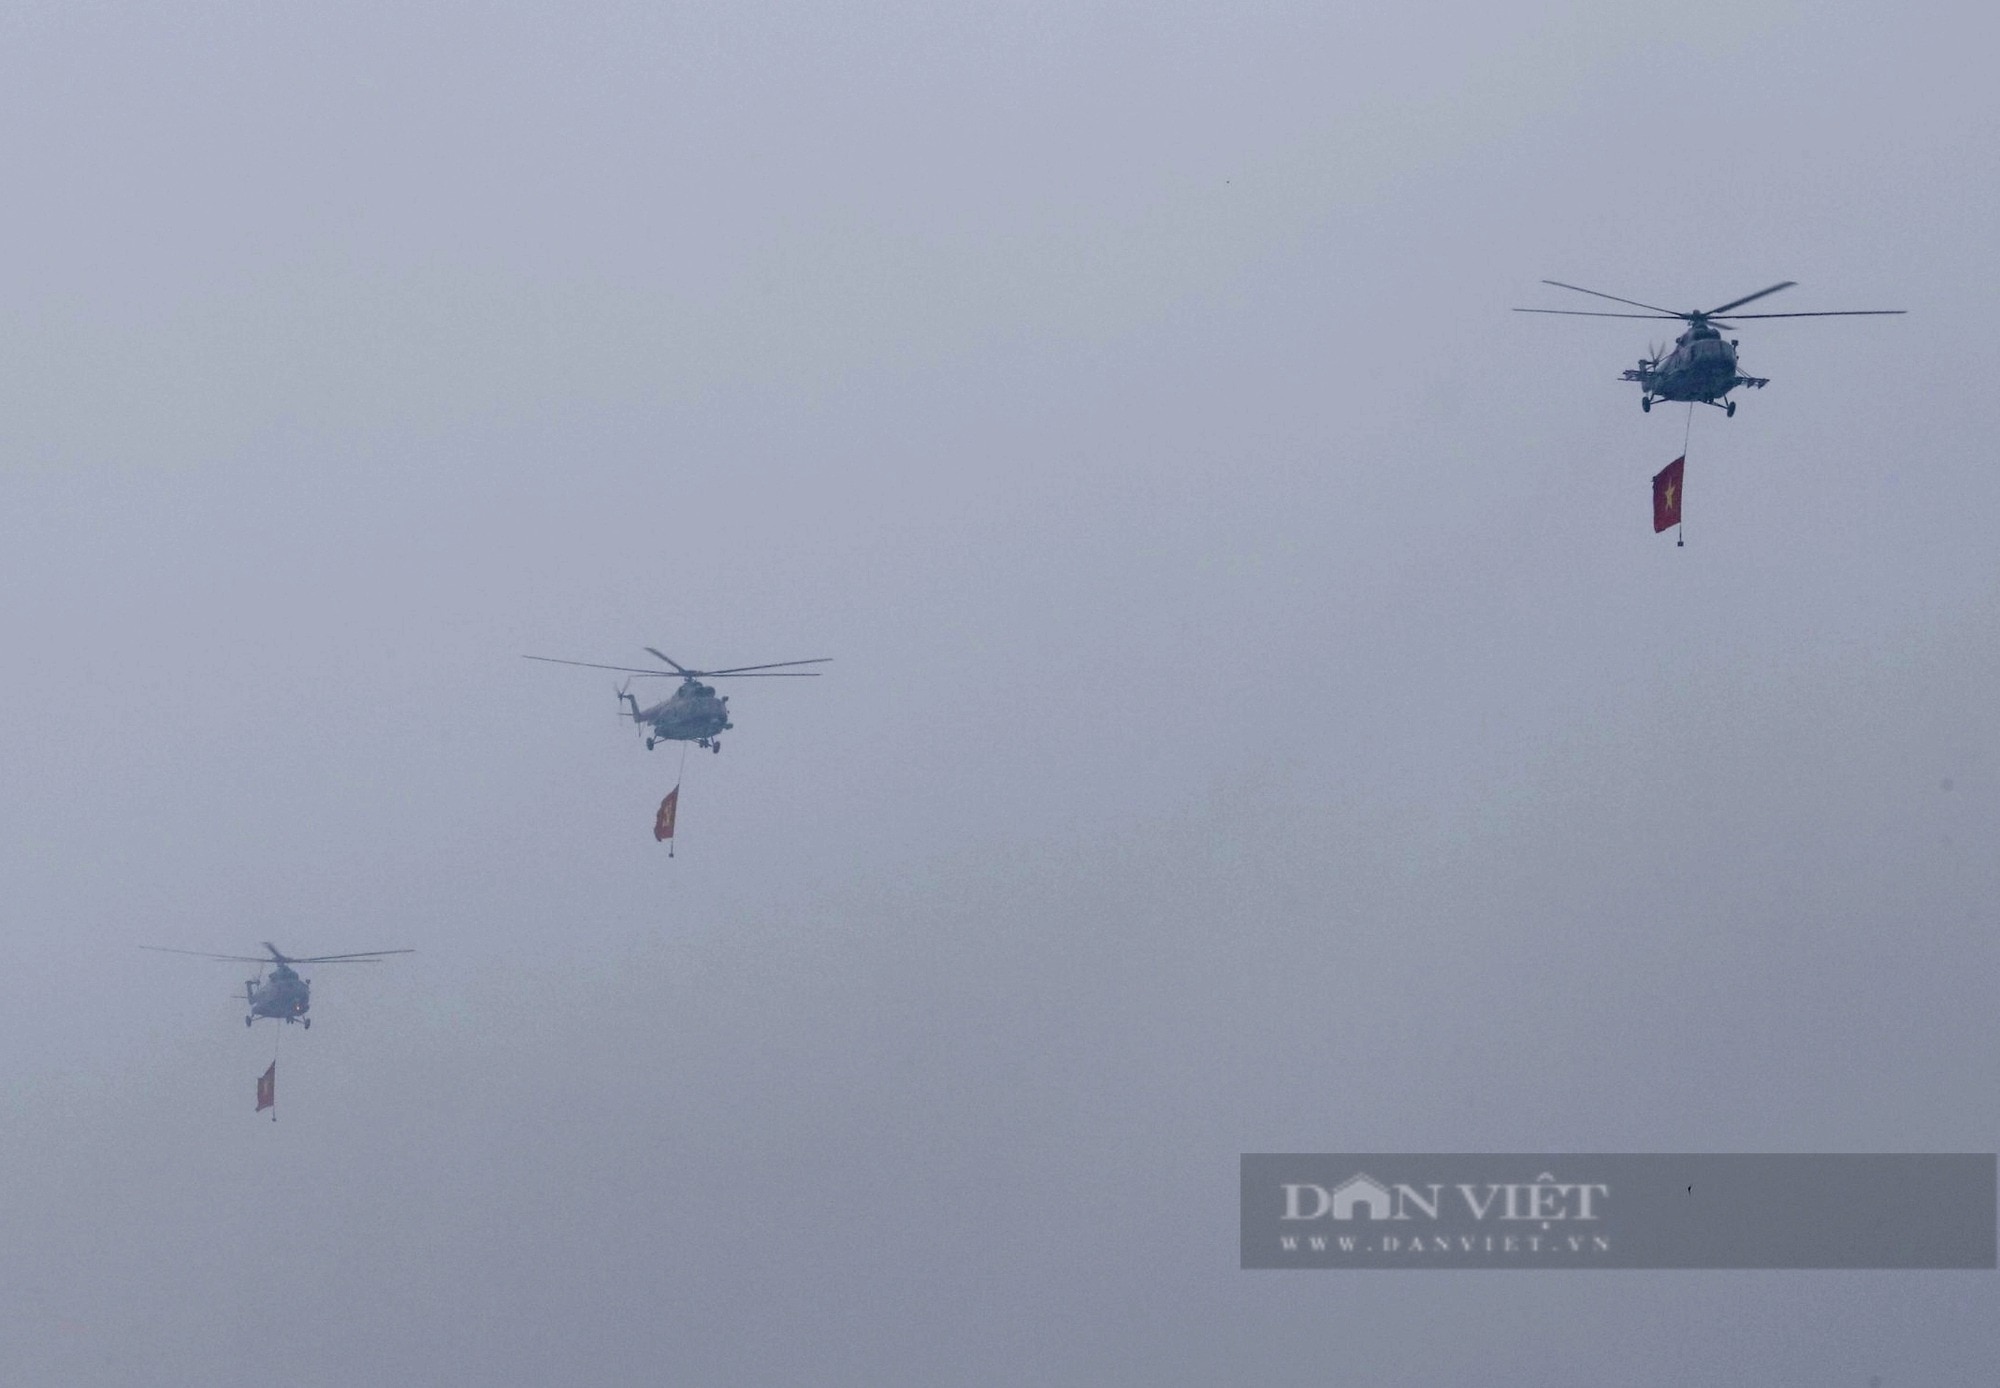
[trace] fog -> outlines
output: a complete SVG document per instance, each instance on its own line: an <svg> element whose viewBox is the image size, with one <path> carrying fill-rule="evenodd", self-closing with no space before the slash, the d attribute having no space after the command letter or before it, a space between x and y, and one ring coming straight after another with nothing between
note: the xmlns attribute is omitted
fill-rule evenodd
<svg viewBox="0 0 2000 1388"><path fill-rule="evenodd" d="M0 154L7 176L0 353L0 861L10 945L0 979L0 1380L25 1384L1630 1384L1969 1384L2000 1360L1993 1273L1245 1272L1237 1266L1238 1155L1258 1151L1992 1151L1999 1143L2000 578L1995 567L2000 102L1986 69L2000 26L1972 7L1309 5L116 5L70 1L0 16ZM1591 306L1543 277L1692 309L1795 279L1769 310L1908 308L1909 317L1743 323L1741 410L1640 409L1618 375L1671 325L1510 314ZM724 753L646 750L611 698L618 676L518 658L639 663L648 644L702 668L830 656L824 679L735 683ZM313 1030L241 1024L243 969L135 948L251 953L266 939L293 955L413 947L379 966L314 969ZM1649 475L1686 448L1685 547L1650 533ZM252 1111L255 1079L276 1056L279 1121ZM649 830L679 781L675 857Z"/></svg>

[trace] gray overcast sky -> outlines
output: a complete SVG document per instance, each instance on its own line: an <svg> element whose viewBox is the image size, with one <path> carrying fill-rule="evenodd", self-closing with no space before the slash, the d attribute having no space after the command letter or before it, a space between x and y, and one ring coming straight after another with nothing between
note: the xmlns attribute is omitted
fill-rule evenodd
<svg viewBox="0 0 2000 1388"><path fill-rule="evenodd" d="M0 859L10 946L0 982L0 1381L25 1384L1064 1383L1965 1385L2000 1361L1993 1274L1278 1275L1236 1269L1237 1154L1257 1150L1991 1150L2000 1145L1999 580L1996 21L1978 6L1086 4L19 4L0 14L0 584ZM1681 450L1684 411L1642 413L1616 374L1647 348L1649 323L1514 316L1511 305L1574 306L1542 276L1693 308L1795 278L1777 309L1906 308L1907 319L1745 324L1743 361L1772 386L1692 421L1684 550L1649 532L1648 475ZM648 832L680 759L614 724L610 675L522 663L521 652L625 663L652 643L695 665L837 656L824 680L743 683L725 755L688 759L676 860ZM138 953L139 942L238 953L268 938L297 953L414 946L413 958L317 976L315 1028L280 1040L279 1124L249 1111L277 1029L240 1027L236 967Z"/></svg>

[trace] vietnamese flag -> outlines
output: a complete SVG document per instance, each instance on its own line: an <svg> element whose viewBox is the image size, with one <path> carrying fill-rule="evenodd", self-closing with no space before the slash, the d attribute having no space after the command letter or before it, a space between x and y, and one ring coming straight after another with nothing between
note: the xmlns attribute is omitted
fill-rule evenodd
<svg viewBox="0 0 2000 1388"><path fill-rule="evenodd" d="M670 841L674 835L677 810L678 785L661 802L656 818L655 831L656 841Z"/></svg>
<svg viewBox="0 0 2000 1388"><path fill-rule="evenodd" d="M1681 523L1682 490L1685 456L1670 463L1653 477L1653 497L1654 529L1657 534Z"/></svg>
<svg viewBox="0 0 2000 1388"><path fill-rule="evenodd" d="M257 1081L257 1094L256 1111L260 1112L265 1109L275 1107L275 1059L268 1069Z"/></svg>

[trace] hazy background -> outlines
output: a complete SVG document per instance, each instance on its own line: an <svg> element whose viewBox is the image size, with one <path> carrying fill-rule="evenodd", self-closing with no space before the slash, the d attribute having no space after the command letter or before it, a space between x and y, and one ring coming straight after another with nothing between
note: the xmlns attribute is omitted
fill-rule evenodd
<svg viewBox="0 0 2000 1388"><path fill-rule="evenodd" d="M1993 1150L1999 1143L2000 656L1996 22L1975 6L1102 4L62 4L0 16L0 650L0 853L8 947L0 988L0 1380L30 1385L784 1383L1971 1384L2000 1361L1993 1274L1254 1274L1237 1270L1237 1154L1257 1150ZM1510 305L1590 308L1541 276L1693 309L1796 278L1769 310L1907 307L1911 317L1743 325L1743 364L1773 385L1692 420L1684 550L1649 532L1648 475L1681 451L1685 410L1641 411L1616 374L1666 334L1645 323L1515 316ZM648 643L708 666L833 655L827 679L737 684L725 753L688 757L677 859L649 835L681 755L613 722L612 675L521 662L522 652L627 663ZM267 938L296 954L414 946L381 968L317 971L313 1031L242 1028L239 967L139 953L137 943L242 953ZM280 1122L250 1109L276 1042Z"/></svg>

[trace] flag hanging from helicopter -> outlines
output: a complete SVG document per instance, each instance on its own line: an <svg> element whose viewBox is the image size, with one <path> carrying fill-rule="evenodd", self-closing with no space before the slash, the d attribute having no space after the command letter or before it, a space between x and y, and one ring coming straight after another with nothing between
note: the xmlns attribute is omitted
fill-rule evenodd
<svg viewBox="0 0 2000 1388"><path fill-rule="evenodd" d="M257 1094L256 1111L260 1112L268 1108L275 1109L275 1072L276 1064L275 1059L266 1071L257 1081Z"/></svg>
<svg viewBox="0 0 2000 1388"><path fill-rule="evenodd" d="M1685 460L1684 456L1674 460L1653 477L1654 530L1657 534L1681 523L1682 489Z"/></svg>
<svg viewBox="0 0 2000 1388"><path fill-rule="evenodd" d="M670 842L674 837L679 787L678 784L662 801L658 810L654 830L656 841Z"/></svg>

